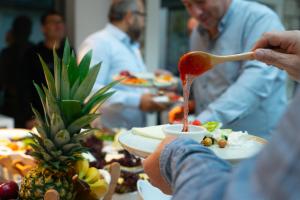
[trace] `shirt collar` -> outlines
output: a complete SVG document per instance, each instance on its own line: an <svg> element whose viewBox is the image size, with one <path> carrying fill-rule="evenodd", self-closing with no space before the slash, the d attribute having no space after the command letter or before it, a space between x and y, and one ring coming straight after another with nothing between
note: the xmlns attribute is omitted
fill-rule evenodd
<svg viewBox="0 0 300 200"><path fill-rule="evenodd" d="M107 24L105 29L110 33L116 38L127 45L139 46L137 42L131 42L131 40L129 36L123 31L116 26L110 23Z"/></svg>
<svg viewBox="0 0 300 200"><path fill-rule="evenodd" d="M232 0L231 4L230 4L228 9L225 14L220 21L218 25L219 34L222 33L222 32L228 24L229 23L231 18L230 17L234 10L236 6L238 0ZM197 27L197 31L202 35L204 35L208 34L208 31L200 25Z"/></svg>
<svg viewBox="0 0 300 200"><path fill-rule="evenodd" d="M222 18L218 26L218 29L220 33L223 31L226 26L230 21L231 18L230 17L234 10L236 6L236 4L238 0L232 0L231 4L230 4L228 9L225 14Z"/></svg>

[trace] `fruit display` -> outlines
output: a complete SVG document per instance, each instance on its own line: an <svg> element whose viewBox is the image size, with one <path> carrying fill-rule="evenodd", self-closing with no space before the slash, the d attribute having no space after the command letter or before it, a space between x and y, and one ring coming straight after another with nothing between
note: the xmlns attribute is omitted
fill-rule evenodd
<svg viewBox="0 0 300 200"><path fill-rule="evenodd" d="M97 199L98 199L104 196L108 189L108 184L97 168L93 167L90 167L89 164L88 160L84 159L82 160L77 161L76 166L76 172L80 181L83 181L90 191L89 195L94 198Z"/></svg>
<svg viewBox="0 0 300 200"><path fill-rule="evenodd" d="M136 157L129 153L125 150L121 150L117 151L119 159L115 158L108 161L106 158L107 153L102 150L104 146L102 137L96 134L97 135L92 135L85 139L83 143L84 146L89 148L91 153L95 157L95 161L90 162L90 166L93 166L99 169L101 169L110 164L114 162L118 162L121 166L121 172L116 188L115 193L122 194L137 191L136 185L137 181L142 178L145 179L142 172L141 159Z"/></svg>
<svg viewBox="0 0 300 200"><path fill-rule="evenodd" d="M75 54L71 50L68 41L66 41L62 60L58 57L56 52L53 49L54 63L54 75L52 75L48 67L42 58L40 58L44 73L47 86L34 84L40 98L43 108L44 114L39 113L36 109L32 108L34 112L38 134L31 134L33 141L30 145L33 149L30 155L34 157L38 166L31 170L22 180L19 195L22 200L33 200L42 199L46 191L51 188L57 191L63 200L75 199L78 192L75 188L72 178L76 173L75 165L78 161L83 159L82 153L87 152L87 148L81 145L81 140L93 131L89 124L99 116L96 112L103 102L114 94L108 90L119 82L115 81L99 90L89 97L100 69L100 63L90 68L92 52L90 51L85 55L79 65L77 65ZM94 187L98 186L96 180ZM95 178L88 181L95 181Z"/></svg>

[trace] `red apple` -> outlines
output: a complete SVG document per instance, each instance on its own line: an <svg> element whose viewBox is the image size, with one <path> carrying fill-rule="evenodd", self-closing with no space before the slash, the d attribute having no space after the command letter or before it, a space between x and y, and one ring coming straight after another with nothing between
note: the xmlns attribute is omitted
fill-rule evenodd
<svg viewBox="0 0 300 200"><path fill-rule="evenodd" d="M9 181L9 182L2 183L0 186L0 199L3 200L14 199L18 198L18 193L19 189L17 184L13 181Z"/></svg>

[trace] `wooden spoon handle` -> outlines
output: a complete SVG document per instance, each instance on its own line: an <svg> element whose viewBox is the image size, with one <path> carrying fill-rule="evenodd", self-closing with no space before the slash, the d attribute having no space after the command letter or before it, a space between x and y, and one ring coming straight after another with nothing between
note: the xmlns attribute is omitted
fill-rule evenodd
<svg viewBox="0 0 300 200"><path fill-rule="evenodd" d="M246 52L248 53L234 54L236 55L220 56L214 56L212 60L213 64L213 65L218 64L225 63L223 62L236 61L249 60L253 60L254 58L254 53L252 52Z"/></svg>
<svg viewBox="0 0 300 200"><path fill-rule="evenodd" d="M105 196L104 199L105 200L111 200L113 195L115 191L116 186L118 181L118 179L120 176L120 164L116 162L115 162L111 164L109 168L109 171L111 175L111 180L108 191Z"/></svg>
<svg viewBox="0 0 300 200"><path fill-rule="evenodd" d="M52 189L51 189L47 191L44 196L44 200L60 200L60 198L59 194L56 190Z"/></svg>

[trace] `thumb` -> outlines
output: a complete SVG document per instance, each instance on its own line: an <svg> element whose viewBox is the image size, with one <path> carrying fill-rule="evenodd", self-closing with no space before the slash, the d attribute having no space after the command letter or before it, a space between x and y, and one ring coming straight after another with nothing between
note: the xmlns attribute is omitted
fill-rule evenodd
<svg viewBox="0 0 300 200"><path fill-rule="evenodd" d="M270 65L273 65L279 68L286 68L289 63L289 59L290 61L293 56L293 55L282 53L269 49L258 49L254 51L254 55L255 59Z"/></svg>

